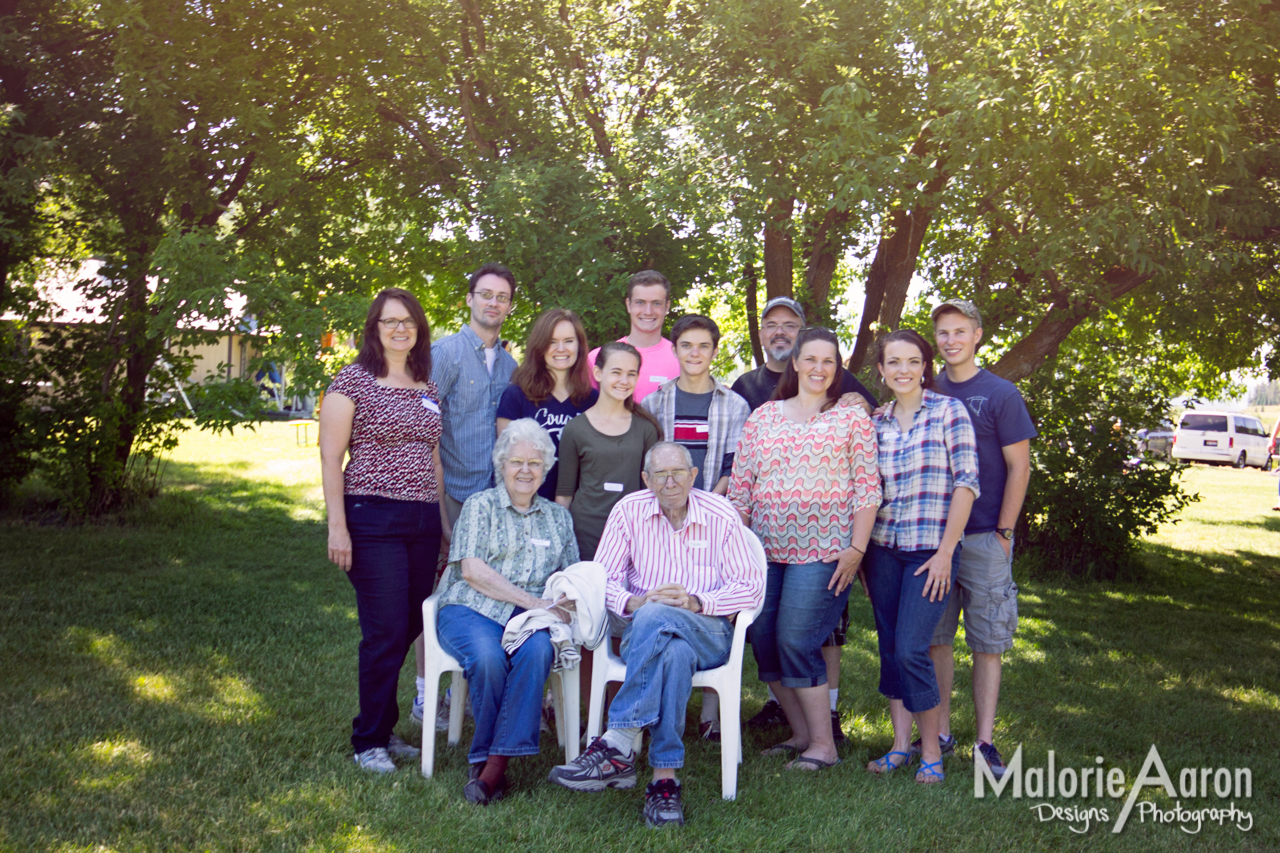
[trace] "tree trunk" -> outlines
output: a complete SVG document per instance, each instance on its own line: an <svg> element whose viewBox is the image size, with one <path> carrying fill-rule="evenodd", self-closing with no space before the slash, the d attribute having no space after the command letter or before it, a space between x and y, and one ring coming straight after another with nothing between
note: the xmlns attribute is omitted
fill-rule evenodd
<svg viewBox="0 0 1280 853"><path fill-rule="evenodd" d="M765 211L767 220L764 232L764 260L766 287L766 301L779 296L793 297L793 270L794 258L790 225L795 203L794 196L783 199L770 199Z"/></svg>
<svg viewBox="0 0 1280 853"><path fill-rule="evenodd" d="M919 255L933 211L932 206L922 204L910 211L896 211L890 216L888 233L879 242L866 282L866 295L855 348L848 362L848 369L855 373L861 369L874 341L883 332L892 329L900 321L906 295L917 265Z"/></svg>
<svg viewBox="0 0 1280 853"><path fill-rule="evenodd" d="M754 362L757 367L762 366L765 362L760 336L759 321L758 292L758 280L755 268L753 263L749 262L745 265L743 274L745 281L745 297L749 336L751 349Z"/></svg>
<svg viewBox="0 0 1280 853"><path fill-rule="evenodd" d="M1102 275L1101 282L1105 287L1106 297L1101 301L1091 298L1071 299L1069 291L1064 290L1052 304L1033 330L1010 348L990 370L1001 377L1015 382L1030 375L1046 361L1056 355L1059 346L1074 329L1097 310L1103 302L1114 300L1130 292L1150 279L1153 275L1140 273L1127 268L1115 267Z"/></svg>
<svg viewBox="0 0 1280 853"><path fill-rule="evenodd" d="M810 229L805 247L806 263L805 283L801 300L809 323L830 327L833 315L830 287L842 250L840 231L849 219L849 212L831 209L826 212L818 225Z"/></svg>

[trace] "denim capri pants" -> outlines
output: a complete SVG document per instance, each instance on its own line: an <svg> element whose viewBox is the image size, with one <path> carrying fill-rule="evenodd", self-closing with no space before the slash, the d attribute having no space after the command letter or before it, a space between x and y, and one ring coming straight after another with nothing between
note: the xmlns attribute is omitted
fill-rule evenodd
<svg viewBox="0 0 1280 853"><path fill-rule="evenodd" d="M846 607L851 586L838 595L827 588L838 563L820 561L800 564L768 563L763 609L748 632L757 663L759 680L766 683L779 682L785 687L794 688L816 687L827 684L826 665L820 648L838 625Z"/></svg>

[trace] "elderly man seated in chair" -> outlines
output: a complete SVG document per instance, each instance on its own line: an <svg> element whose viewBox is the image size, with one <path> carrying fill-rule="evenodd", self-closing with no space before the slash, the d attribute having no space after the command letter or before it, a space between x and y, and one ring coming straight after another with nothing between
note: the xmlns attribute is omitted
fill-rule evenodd
<svg viewBox="0 0 1280 853"><path fill-rule="evenodd" d="M730 657L734 614L757 607L763 596L765 581L763 567L756 565L745 537L751 535L728 500L711 492L692 489L698 472L684 446L661 441L647 452L642 476L647 489L624 497L612 509L595 557L606 569L606 604L622 625L622 656L627 668L625 680L609 707L609 729L572 762L552 769L550 780L574 791L600 791L608 787L631 788L637 783L635 746L644 727L651 730L649 757L654 776L646 791L643 812L647 825L684 824L680 784L675 773L684 764L683 732L694 672L723 666Z"/></svg>

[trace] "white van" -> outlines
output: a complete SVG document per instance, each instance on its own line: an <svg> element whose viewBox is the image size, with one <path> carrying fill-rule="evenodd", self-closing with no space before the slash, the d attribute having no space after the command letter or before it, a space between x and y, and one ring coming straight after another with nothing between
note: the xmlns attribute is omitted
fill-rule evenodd
<svg viewBox="0 0 1280 853"><path fill-rule="evenodd" d="M1192 410L1182 414L1174 437L1173 458L1178 460L1229 463L1240 469L1250 464L1264 469L1269 458L1268 450L1269 434L1257 418L1244 414L1216 411Z"/></svg>

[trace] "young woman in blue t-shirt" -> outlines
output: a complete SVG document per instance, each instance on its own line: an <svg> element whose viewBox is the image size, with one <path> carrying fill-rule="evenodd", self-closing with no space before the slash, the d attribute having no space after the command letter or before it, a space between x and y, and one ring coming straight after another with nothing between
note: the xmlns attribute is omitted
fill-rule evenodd
<svg viewBox="0 0 1280 853"><path fill-rule="evenodd" d="M498 436L514 420L532 418L547 431L559 452L561 433L565 425L596 402L599 393L592 387L587 363L588 343L584 327L576 312L563 308L553 308L541 313L531 329L521 365L517 368L500 400L496 415L496 427ZM554 501L558 472L558 463L547 472L539 492L541 496Z"/></svg>

